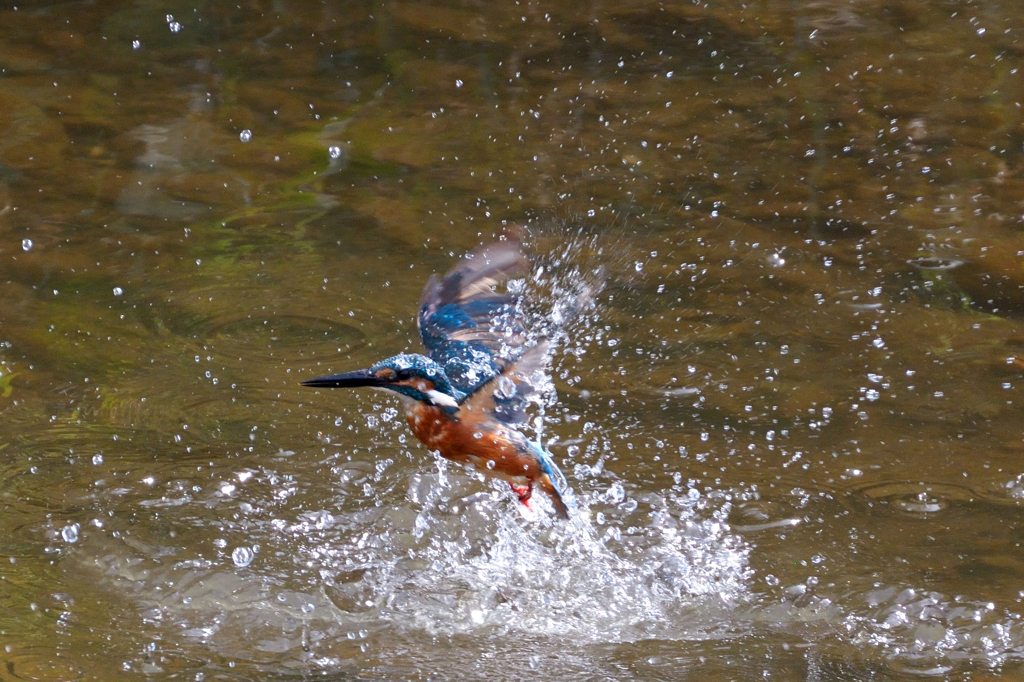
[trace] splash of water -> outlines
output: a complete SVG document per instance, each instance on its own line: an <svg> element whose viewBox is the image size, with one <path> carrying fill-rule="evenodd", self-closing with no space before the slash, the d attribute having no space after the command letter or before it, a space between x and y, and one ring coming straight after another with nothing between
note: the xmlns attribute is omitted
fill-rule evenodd
<svg viewBox="0 0 1024 682"><path fill-rule="evenodd" d="M581 642L615 642L657 637L689 639L713 637L722 623L735 622L729 611L747 598L748 548L724 523L731 504L725 499L711 499L689 486L635 499L616 480L601 494L594 487L609 485L600 461L576 465L576 513L568 524L558 524L543 514L525 521L517 516L504 483L492 483L492 492L479 492L485 477L469 470L466 477L449 472L449 465L439 457L437 473L414 473L403 503L379 495L375 511L336 516L326 527L322 518L302 520L289 529L291 536L304 538L298 554L326 585L334 603L367 624L440 634L516 632L569 638ZM529 279L508 283L523 302L508 318L522 316L533 338L543 337L564 350L555 361L555 371L578 359L601 337L599 296L605 281L598 238L578 232L560 240L557 247L538 257ZM539 438L544 425L561 419L543 414L558 402L552 378L535 376L530 397L542 414L534 423ZM609 440L591 425L579 435L582 441Z"/></svg>
<svg viewBox="0 0 1024 682"><path fill-rule="evenodd" d="M713 636L710 625L746 598L748 548L730 532L719 511L703 519L698 494L659 499L647 514L599 514L600 526L594 523L585 500L578 500L579 507L572 521L562 524L541 517L530 520L519 519L508 505L493 502L508 495L495 486L494 494L471 494L461 498L448 497L466 484L445 473L443 463L439 474L414 476L408 498L421 500L421 508L407 531L394 526L370 541L364 534L306 545L304 552L332 588L346 595L345 602L369 605L376 618L403 629L422 630L433 634L482 633L517 633L565 637L582 642L632 641L649 637L698 638ZM342 584L338 576L352 576L353 569L361 574L357 581ZM314 528L295 529L299 533L316 532Z"/></svg>

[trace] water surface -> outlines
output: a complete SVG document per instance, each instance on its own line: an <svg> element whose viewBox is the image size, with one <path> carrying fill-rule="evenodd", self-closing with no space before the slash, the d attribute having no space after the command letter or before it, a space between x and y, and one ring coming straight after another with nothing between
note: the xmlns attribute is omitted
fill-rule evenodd
<svg viewBox="0 0 1024 682"><path fill-rule="evenodd" d="M215 679L754 679L1017 679L1024 659L1024 463L1024 93L1021 3L563 3L109 2L6 5L0 12L0 574L2 680ZM599 271L607 283L593 307L569 326L550 368L557 393L538 414L537 430L567 475L581 514L559 525L547 510L523 519L508 489L436 460L408 434L396 401L374 392L310 391L297 382L419 348L414 315L425 280L514 225L522 225L537 268L527 283L535 329Z"/></svg>

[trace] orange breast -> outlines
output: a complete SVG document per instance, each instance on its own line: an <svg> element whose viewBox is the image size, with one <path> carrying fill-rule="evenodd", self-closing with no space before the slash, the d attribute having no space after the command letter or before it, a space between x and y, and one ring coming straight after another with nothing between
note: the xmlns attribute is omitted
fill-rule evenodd
<svg viewBox="0 0 1024 682"><path fill-rule="evenodd" d="M485 426L467 419L455 420L438 408L417 402L408 412L407 420L414 435L430 449L455 462L472 465L484 474L519 483L531 481L542 473L536 458L521 452L510 442L503 424L489 424Z"/></svg>

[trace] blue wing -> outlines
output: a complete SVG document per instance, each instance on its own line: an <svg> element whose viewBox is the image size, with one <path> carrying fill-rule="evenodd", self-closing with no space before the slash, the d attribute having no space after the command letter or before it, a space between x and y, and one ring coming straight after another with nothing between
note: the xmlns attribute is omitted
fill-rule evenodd
<svg viewBox="0 0 1024 682"><path fill-rule="evenodd" d="M529 268L529 261L523 254L519 242L503 241L484 246L471 253L440 280L434 275L428 282L423 293L418 319L419 331L428 356L443 367L453 386L467 396L498 375L508 364L519 356L526 337L518 297L510 292L495 292L493 286L514 277L525 275Z"/></svg>

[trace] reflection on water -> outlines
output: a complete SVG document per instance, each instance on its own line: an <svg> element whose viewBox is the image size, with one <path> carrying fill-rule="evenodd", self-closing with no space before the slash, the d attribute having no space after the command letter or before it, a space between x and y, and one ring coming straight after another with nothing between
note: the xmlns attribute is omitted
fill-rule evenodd
<svg viewBox="0 0 1024 682"><path fill-rule="evenodd" d="M144 0L0 9L0 524L0 592L4 599L0 679L282 679L319 674L360 679L750 679L970 678L1019 676L1024 653L1021 556L1024 350L1024 148L1019 7L933 4L564 4L163 3ZM540 269L527 282L535 331L561 316L597 271L608 281L595 306L560 337L551 375L558 396L545 403L536 429L567 474L583 514L563 525L545 511L525 520L506 489L430 457L408 434L395 402L378 395L309 395L297 381L419 348L414 316L424 280L513 223L524 223Z"/></svg>

